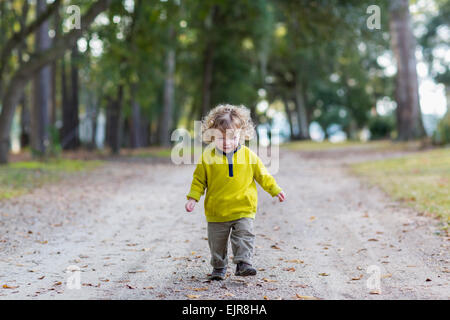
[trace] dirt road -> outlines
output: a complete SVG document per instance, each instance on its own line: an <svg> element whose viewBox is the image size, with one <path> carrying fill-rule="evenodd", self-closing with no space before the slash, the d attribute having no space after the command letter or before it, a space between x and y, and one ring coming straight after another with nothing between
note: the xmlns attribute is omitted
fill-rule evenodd
<svg viewBox="0 0 450 320"><path fill-rule="evenodd" d="M286 299L315 297L323 299L450 299L449 239L436 235L437 221L400 206L376 188L371 188L349 173L346 163L375 156L366 152L330 151L324 154L306 154L281 150L280 171L274 176L287 193L287 201L281 204L259 189L259 207L255 223L256 235L255 265L259 271L257 277L243 278L234 276L234 264L229 266L229 276L224 282L209 282L206 275L211 271L202 203L191 214L184 211L185 197L192 178L193 166L141 161L113 161L96 170L35 191L19 198L0 202L0 285L0 299ZM68 280L80 278L80 289L67 286ZM68 272L68 266L76 272ZM380 285L377 292L377 278Z"/></svg>

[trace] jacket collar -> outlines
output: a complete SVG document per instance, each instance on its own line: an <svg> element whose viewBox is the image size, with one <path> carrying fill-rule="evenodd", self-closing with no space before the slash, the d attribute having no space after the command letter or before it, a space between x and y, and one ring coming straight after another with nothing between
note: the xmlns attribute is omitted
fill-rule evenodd
<svg viewBox="0 0 450 320"><path fill-rule="evenodd" d="M222 155L228 156L233 154L237 152L241 147L241 144L238 144L238 145L234 151L233 152L225 153L224 151L220 150L216 147L217 152Z"/></svg>

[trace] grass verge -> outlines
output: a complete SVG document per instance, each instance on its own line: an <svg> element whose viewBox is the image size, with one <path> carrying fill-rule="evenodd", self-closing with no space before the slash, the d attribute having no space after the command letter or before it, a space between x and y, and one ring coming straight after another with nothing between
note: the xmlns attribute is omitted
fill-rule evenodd
<svg viewBox="0 0 450 320"><path fill-rule="evenodd" d="M34 188L41 186L46 183L58 181L63 177L69 175L82 171L94 169L103 163L100 161L88 161L64 159L53 159L45 161L26 161L10 163L0 167L0 199L6 199L21 195L29 191Z"/></svg>
<svg viewBox="0 0 450 320"><path fill-rule="evenodd" d="M448 227L450 216L450 198L449 194L450 186L450 148L415 153L399 158L379 160L353 164L351 169L358 174L366 178L372 184L379 186L396 200L401 201L421 212L427 214L431 214L443 220L444 228L448 233Z"/></svg>
<svg viewBox="0 0 450 320"><path fill-rule="evenodd" d="M303 141L296 141L284 143L280 147L290 150L297 151L322 151L339 149L346 148L350 148L365 149L369 150L382 152L383 151L393 151L412 150L419 149L424 142L423 141L405 142L394 142L390 140L383 140L363 142L357 141L332 142L328 141L319 142L308 140Z"/></svg>

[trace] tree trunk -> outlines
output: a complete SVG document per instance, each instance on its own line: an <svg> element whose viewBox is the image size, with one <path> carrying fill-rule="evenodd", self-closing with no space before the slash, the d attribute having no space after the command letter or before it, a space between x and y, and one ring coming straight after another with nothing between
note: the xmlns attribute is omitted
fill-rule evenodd
<svg viewBox="0 0 450 320"><path fill-rule="evenodd" d="M140 133L141 139L141 147L148 147L150 144L150 122L148 118L147 117L143 117L140 121L141 135Z"/></svg>
<svg viewBox="0 0 450 320"><path fill-rule="evenodd" d="M61 85L62 107L62 118L61 137L61 144L69 134L67 123L70 121L68 119L70 111L71 104L70 106L70 101L68 83L66 69L66 58L64 54L61 60Z"/></svg>
<svg viewBox="0 0 450 320"><path fill-rule="evenodd" d="M299 126L299 130L298 137L301 139L310 139L309 132L307 114L305 102L304 97L303 88L299 81L297 79L295 82L295 102L296 106L297 122Z"/></svg>
<svg viewBox="0 0 450 320"><path fill-rule="evenodd" d="M89 145L88 143L88 148L92 150L96 148L97 144L96 142L97 124L98 109L97 105L97 101L95 93L89 90L89 115L91 122L91 139Z"/></svg>
<svg viewBox="0 0 450 320"><path fill-rule="evenodd" d="M57 109L56 111L57 105L56 88L57 68L57 62L53 61L51 65L51 94L50 115L50 126L54 126L56 122L56 117Z"/></svg>
<svg viewBox="0 0 450 320"><path fill-rule="evenodd" d="M212 88L213 66L213 60L215 45L213 38L209 37L207 41L206 47L203 54L203 77L202 94L202 98L201 117L205 116L211 108L211 92ZM212 31L219 9L217 5L213 5L209 14L207 22L207 28L206 32L209 33Z"/></svg>
<svg viewBox="0 0 450 320"><path fill-rule="evenodd" d="M214 50L213 45L214 44L208 43L204 53L204 68L203 77L202 94L202 98L201 119L205 116L211 108L211 89L212 85L213 63L213 54Z"/></svg>
<svg viewBox="0 0 450 320"><path fill-rule="evenodd" d="M20 144L21 148L27 147L30 143L30 113L27 100L26 93L24 92L20 101L20 104L22 108L21 112L20 125L21 129L20 140Z"/></svg>
<svg viewBox="0 0 450 320"><path fill-rule="evenodd" d="M140 106L136 98L137 92L137 84L133 83L131 86L131 106L130 129L130 148L139 148L143 145L142 140L141 115Z"/></svg>
<svg viewBox="0 0 450 320"><path fill-rule="evenodd" d="M170 136L172 128L172 124L174 104L174 84L175 62L175 51L173 47L169 47L166 56L165 67L166 69L164 87L164 97L163 108L161 117L161 121L159 127L160 132L159 136L161 145L167 147L171 146ZM173 27L169 27L169 41L172 42L175 35Z"/></svg>
<svg viewBox="0 0 450 320"><path fill-rule="evenodd" d="M79 55L76 43L72 48L71 55L71 90L70 99L67 104L63 112L63 130L64 134L62 138L62 145L63 149L68 150L72 150L78 148L80 144L79 139L79 83L78 60Z"/></svg>
<svg viewBox="0 0 450 320"><path fill-rule="evenodd" d="M113 154L119 154L121 144L122 136L122 131L123 127L122 122L122 114L121 110L123 97L123 85L119 85L118 91L117 98L112 100L110 107L109 124L109 145Z"/></svg>
<svg viewBox="0 0 450 320"><path fill-rule="evenodd" d="M45 155L49 142L49 136L48 131L50 122L49 121L49 114L51 94L51 65L46 65L41 70L36 73L33 86L34 92L34 97L31 121L31 145L34 151L41 155ZM49 24L46 20L38 29L36 33L36 52L38 53L50 48L51 44L50 38L48 34L49 28ZM36 5L36 12L38 16L46 10L46 0L37 0Z"/></svg>
<svg viewBox="0 0 450 320"><path fill-rule="evenodd" d="M20 147L23 148L29 146L30 142L30 135L31 127L30 120L31 122L30 116L30 112L27 97L27 93L25 89L19 102L22 108L21 110L20 125L21 130L20 137ZM23 55L22 49L23 51L24 43L18 48L18 55L21 66L24 62ZM23 20L21 23L21 28L25 28L23 26L25 22Z"/></svg>
<svg viewBox="0 0 450 320"><path fill-rule="evenodd" d="M97 0L89 9L86 14L81 17L81 28L73 30L56 42L54 46L39 55L34 55L13 74L5 91L1 90L2 107L0 117L0 163L7 163L9 152L9 137L16 106L19 102L25 87L33 74L55 59L61 56L67 48L75 44L77 39L82 35L82 33L100 13L107 9L113 0ZM0 60L0 75L2 74L3 62L4 56L8 56L8 52L5 53L5 47L3 49ZM6 47L14 47L15 40L12 40ZM56 0L51 6L60 2ZM39 26L41 22L34 24ZM30 27L30 31L35 29Z"/></svg>
<svg viewBox="0 0 450 320"><path fill-rule="evenodd" d="M396 113L397 117L397 122L398 140L405 141L423 137L425 133L423 125L418 92L418 80L417 76L415 52L416 44L412 31L410 17L408 0L392 0L390 3L390 22L391 44L397 63L397 70L395 94L397 105Z"/></svg>
<svg viewBox="0 0 450 320"><path fill-rule="evenodd" d="M52 63L52 76L51 74L52 82L52 98L51 103L50 122L52 126L56 126L57 112L57 89L58 67L58 61L56 58ZM55 31L55 35L54 40L56 41L60 39L62 31L61 24L61 20L60 11L58 8L55 12L53 22L53 28Z"/></svg>
<svg viewBox="0 0 450 320"><path fill-rule="evenodd" d="M289 107L289 102L284 96L283 98L283 102L287 119L290 127L290 133L289 140L293 140L294 135L292 119L292 113Z"/></svg>

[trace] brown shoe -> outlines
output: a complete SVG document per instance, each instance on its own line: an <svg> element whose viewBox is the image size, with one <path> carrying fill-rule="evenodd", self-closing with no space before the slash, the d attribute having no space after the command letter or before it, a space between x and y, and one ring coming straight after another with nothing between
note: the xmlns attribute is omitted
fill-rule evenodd
<svg viewBox="0 0 450 320"><path fill-rule="evenodd" d="M226 276L226 274L227 268L214 268L212 273L211 274L208 278L210 280L224 280Z"/></svg>
<svg viewBox="0 0 450 320"><path fill-rule="evenodd" d="M251 267L253 266L249 264L244 262L237 263L235 275L238 276L252 276L256 275L257 272L255 268Z"/></svg>

